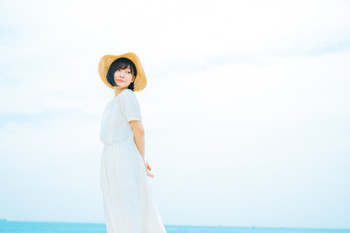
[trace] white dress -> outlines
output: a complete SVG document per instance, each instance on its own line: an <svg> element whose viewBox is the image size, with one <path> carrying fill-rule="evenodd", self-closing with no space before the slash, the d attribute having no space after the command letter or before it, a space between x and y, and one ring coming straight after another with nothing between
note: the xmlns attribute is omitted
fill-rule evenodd
<svg viewBox="0 0 350 233"><path fill-rule="evenodd" d="M153 179L147 176L143 160L135 143L133 132L129 120L142 120L139 104L135 94L131 89L125 89L117 95L113 97L108 103L105 108L102 116L100 134L100 138L104 145L101 158L100 175L100 186L103 193L104 211L106 223L106 228L108 233L166 233L163 223L156 206L152 198L152 189L148 179Z"/></svg>

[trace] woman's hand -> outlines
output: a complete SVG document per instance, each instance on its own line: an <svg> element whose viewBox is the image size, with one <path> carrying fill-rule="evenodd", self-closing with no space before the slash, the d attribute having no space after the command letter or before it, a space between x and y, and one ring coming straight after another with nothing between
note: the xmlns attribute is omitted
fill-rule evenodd
<svg viewBox="0 0 350 233"><path fill-rule="evenodd" d="M154 178L154 175L150 173L151 168L150 167L147 161L144 160L144 163L146 170L147 175L151 177L152 178Z"/></svg>

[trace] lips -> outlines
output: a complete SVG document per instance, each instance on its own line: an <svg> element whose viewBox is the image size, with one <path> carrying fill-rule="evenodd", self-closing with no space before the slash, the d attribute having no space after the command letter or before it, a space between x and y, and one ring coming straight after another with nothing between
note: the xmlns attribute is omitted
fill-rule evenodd
<svg viewBox="0 0 350 233"><path fill-rule="evenodd" d="M125 82L123 80L117 79L118 82Z"/></svg>

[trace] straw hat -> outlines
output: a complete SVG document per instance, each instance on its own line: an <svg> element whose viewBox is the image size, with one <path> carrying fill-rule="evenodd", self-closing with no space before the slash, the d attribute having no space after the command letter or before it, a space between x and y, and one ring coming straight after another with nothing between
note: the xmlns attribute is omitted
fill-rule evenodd
<svg viewBox="0 0 350 233"><path fill-rule="evenodd" d="M102 57L99 63L98 71L101 78L104 83L109 87L113 89L114 87L109 84L107 80L107 74L111 64L117 59L123 57L130 59L135 65L135 66L137 70L137 75L134 81L134 91L139 91L143 90L146 86L147 82L146 76L140 61L136 54L129 52L131 53L127 53L120 55L106 55Z"/></svg>

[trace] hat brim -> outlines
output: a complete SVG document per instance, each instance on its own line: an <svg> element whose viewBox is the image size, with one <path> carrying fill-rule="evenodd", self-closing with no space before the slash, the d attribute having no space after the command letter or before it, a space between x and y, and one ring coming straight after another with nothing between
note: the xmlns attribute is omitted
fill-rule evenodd
<svg viewBox="0 0 350 233"><path fill-rule="evenodd" d="M102 57L99 63L98 70L100 76L103 82L109 87L113 89L114 88L107 80L107 73L109 69L111 64L117 59L123 57L130 59L135 65L137 70L137 75L134 82L134 91L139 91L143 90L146 86L147 85L147 81L144 70L140 61L136 54L129 52L131 53L127 53L120 55L106 55Z"/></svg>

